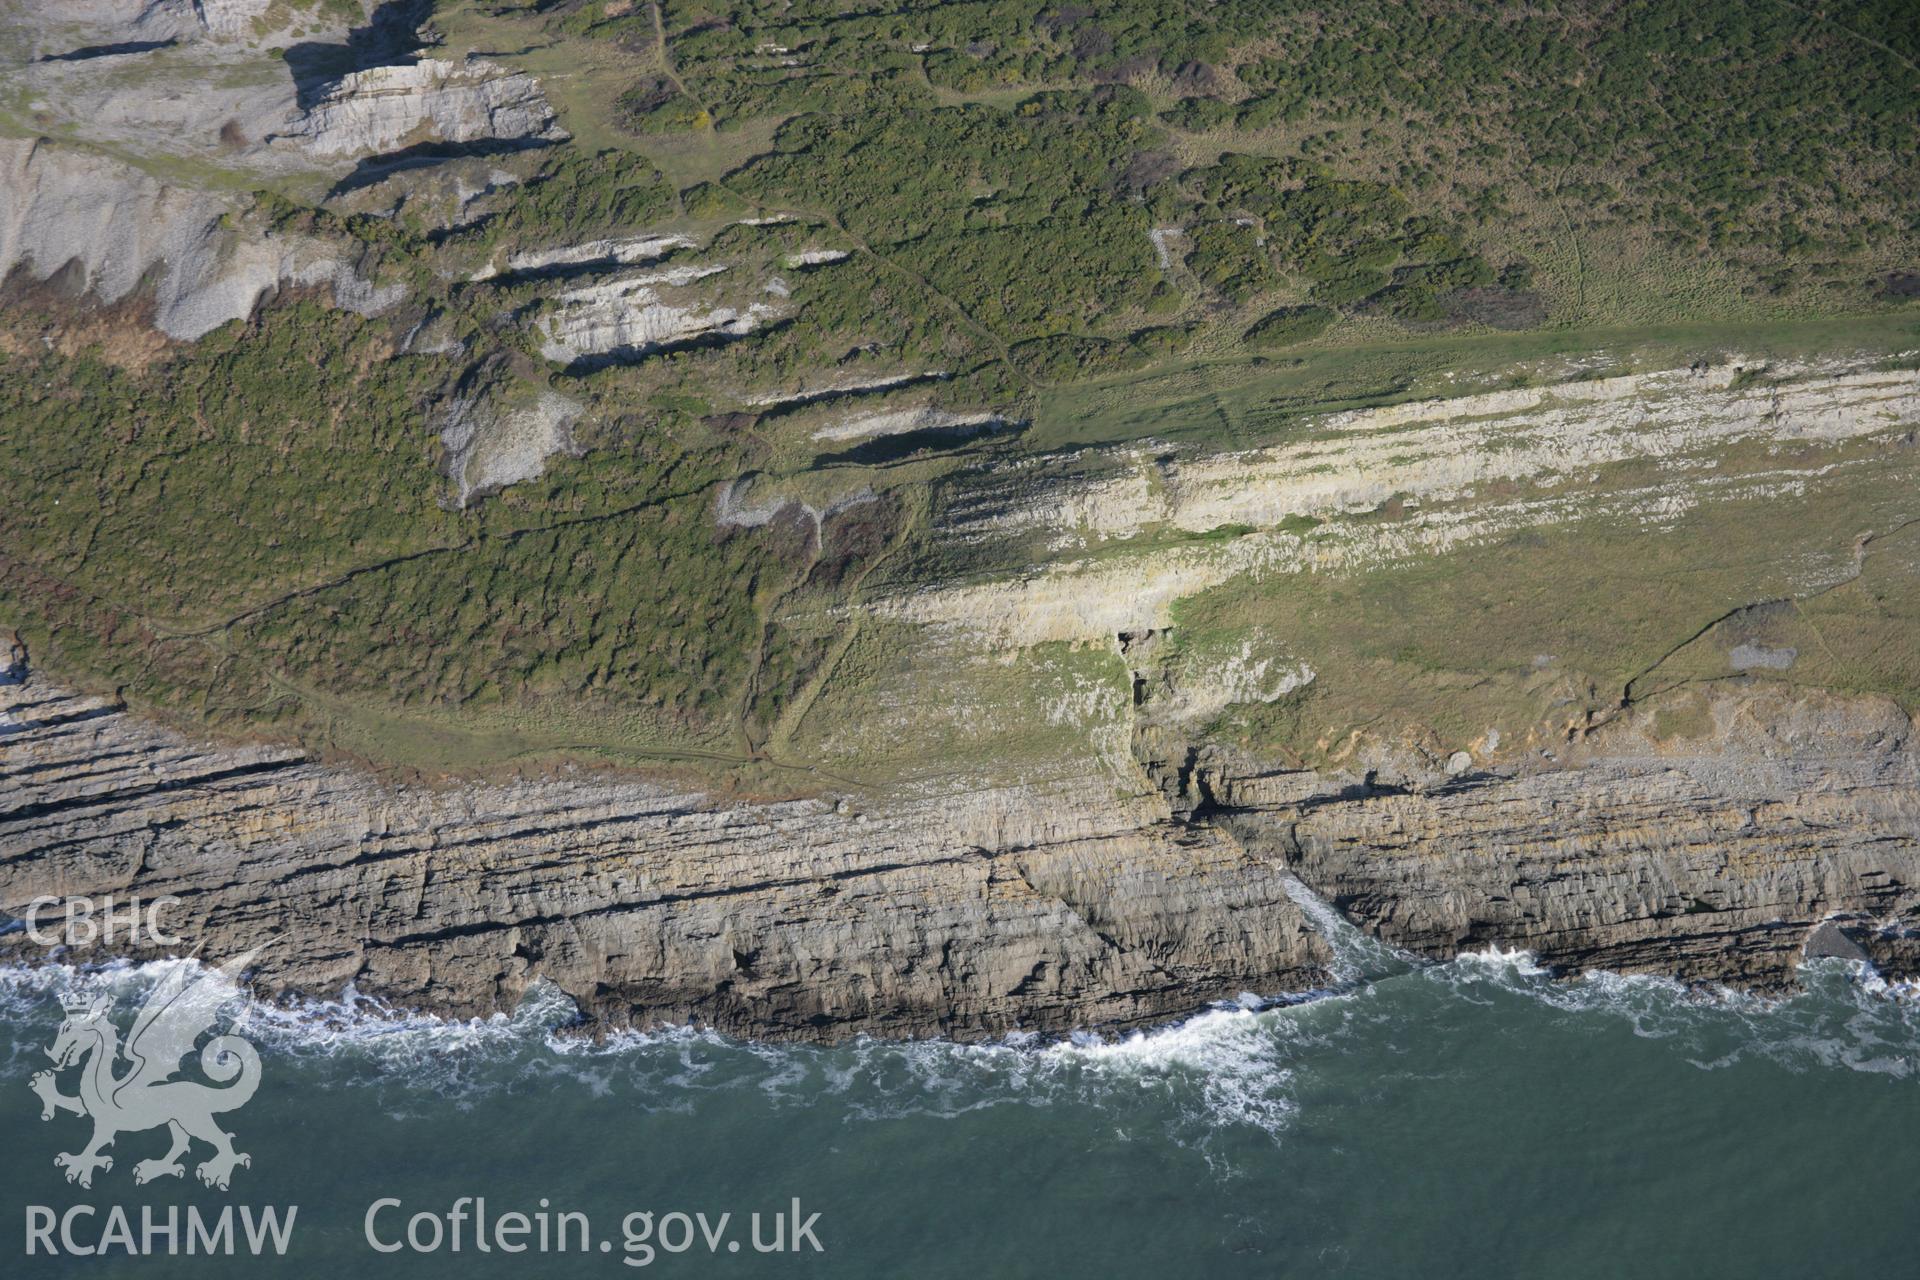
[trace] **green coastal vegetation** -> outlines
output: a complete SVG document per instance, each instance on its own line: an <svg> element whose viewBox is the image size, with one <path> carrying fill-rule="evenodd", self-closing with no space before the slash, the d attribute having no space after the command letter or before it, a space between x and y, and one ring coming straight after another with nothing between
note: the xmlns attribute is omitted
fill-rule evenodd
<svg viewBox="0 0 1920 1280"><path fill-rule="evenodd" d="M134 343L137 314L102 321L72 299L19 286L0 327L0 454L14 497L0 506L0 612L54 670L195 725L284 736L371 760L452 769L563 758L675 767L756 791L806 790L837 769L885 782L889 755L844 727L919 679L932 702L999 704L1038 727L1047 690L1123 679L1113 655L1047 649L1020 670L957 659L931 684L906 627L858 618L872 592L1017 572L1055 553L1037 541L961 546L927 531L1001 467L1066 478L1103 465L1086 448L1149 439L1173 448L1249 448L1295 437L1309 415L1558 378L1575 358L1617 373L1745 354L1911 353L1920 342L1912 273L1920 264L1920 33L1902 4L1477 3L919 3L881 10L789 0L740 4L467 0L433 7L447 46L491 50L541 77L573 141L484 159L513 178L454 210L423 168L349 188L264 176L248 224L338 242L372 278L408 286L403 307L364 318L293 290L195 343ZM1636 600L1633 574L1573 574L1585 555L1629 563L1640 546L1623 526L1527 555L1496 547L1448 564L1253 600L1222 587L1182 605L1194 633L1276 626L1345 660L1306 695L1232 728L1252 741L1316 741L1392 683L1412 718L1457 716L1567 616ZM564 291L611 278L601 267L500 270L512 255L647 233L683 237L660 264L715 273L715 306L750 296L772 317L744 333L601 360L556 359L545 346ZM449 495L448 406L520 404L539 391L581 406L579 422L540 472L462 505ZM1592 637L1582 669L1624 682L1698 623L1685 609L1646 606L1655 623ZM1815 494L1820 527L1699 515L1697 538L1846 547L1850 494ZM900 409L993 413L990 429L930 425L876 438L820 434L833 420ZM1440 636L1483 607L1508 618L1509 651L1462 660ZM1904 696L1908 687L1861 655L1834 659L1831 684ZM946 726L914 745L921 761L1007 756ZM1715 609L1779 588L1764 572L1727 570L1709 595ZM1897 484L1868 495L1882 525L1900 516ZM782 498L764 519L721 519L758 495ZM1528 592L1549 581L1576 584L1550 608ZM1504 582L1534 607L1478 599Z"/></svg>

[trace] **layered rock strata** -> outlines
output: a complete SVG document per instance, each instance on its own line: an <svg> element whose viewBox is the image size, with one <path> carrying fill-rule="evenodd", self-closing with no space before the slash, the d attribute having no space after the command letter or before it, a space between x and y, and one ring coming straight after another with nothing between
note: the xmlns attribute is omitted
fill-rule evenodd
<svg viewBox="0 0 1920 1280"><path fill-rule="evenodd" d="M1653 711L1613 721L1591 737L1570 765L1513 776L1479 772L1416 787L1196 764L1192 786L1216 807L1212 819L1235 833L1249 851L1282 860L1344 916L1391 944L1432 958L1488 948L1528 950L1556 970L1606 969L1767 988L1788 983L1813 931L1825 921L1889 974L1920 970L1920 770L1910 718L1888 699L1843 699L1758 684L1709 700L1711 727L1698 738L1663 741L1652 735Z"/></svg>
<svg viewBox="0 0 1920 1280"><path fill-rule="evenodd" d="M552 979L591 1015L612 1023L695 1020L759 1036L988 1034L1158 1020L1243 990L1305 987L1321 980L1324 946L1306 925L1282 869L1215 832L1172 821L1156 803L1114 804L1110 782L953 794L864 813L818 800L731 806L643 783L589 779L397 787L278 748L210 749L33 677L0 693L0 903L19 913L35 895L174 895L173 930L216 956L260 945L259 972L267 990L336 993L349 983L409 1005L466 1013L511 1006L537 976ZM45 956L18 930L0 935L19 959Z"/></svg>
<svg viewBox="0 0 1920 1280"><path fill-rule="evenodd" d="M1811 933L1902 973L1920 963L1920 780L1909 718L1884 699L1842 700L1757 684L1716 694L1712 730L1698 740L1658 741L1643 718L1623 717L1556 766L1407 785L1270 770L1202 750L1144 763L1165 790L1117 797L1111 779L957 792L859 809L849 801L728 802L652 784L587 776L434 786L388 782L277 747L210 747L29 675L0 690L0 904L17 913L36 895L172 895L172 928L215 957L257 946L264 988L330 995L349 985L413 1006L468 1013L511 1006L536 978L549 978L605 1024L695 1020L753 1036L826 1038L851 1034L980 1036L1165 1019L1246 990L1275 993L1323 984L1331 949L1300 907L1299 881L1390 942L1431 957L1491 946L1534 949L1546 962L1771 985L1787 980ZM48 958L16 927L0 937L16 959Z"/></svg>

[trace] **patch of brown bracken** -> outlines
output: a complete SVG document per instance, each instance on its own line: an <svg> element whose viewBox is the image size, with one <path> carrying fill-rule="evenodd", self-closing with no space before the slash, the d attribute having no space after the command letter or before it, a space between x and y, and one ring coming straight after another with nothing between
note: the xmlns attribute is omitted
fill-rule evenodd
<svg viewBox="0 0 1920 1280"><path fill-rule="evenodd" d="M104 305L82 290L85 286L64 269L43 280L35 280L17 268L0 286L0 351L10 356L29 356L50 351L69 358L90 352L103 361L138 374L166 355L176 344L155 327L153 299L141 289L114 303Z"/></svg>

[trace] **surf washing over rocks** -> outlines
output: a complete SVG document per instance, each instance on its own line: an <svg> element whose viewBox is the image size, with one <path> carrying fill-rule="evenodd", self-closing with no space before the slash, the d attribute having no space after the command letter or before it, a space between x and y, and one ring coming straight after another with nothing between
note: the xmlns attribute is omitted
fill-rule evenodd
<svg viewBox="0 0 1920 1280"><path fill-rule="evenodd" d="M1911 1144L1883 1142L1908 1121L1920 1062L1920 991L1852 960L1806 960L1791 994L1767 996L1604 972L1555 979L1526 952L1482 951L1428 964L1357 932L1302 890L1304 910L1329 919L1335 977L1326 989L1273 1001L1249 994L1168 1026L1122 1034L1014 1035L986 1043L860 1038L831 1044L754 1042L686 1026L589 1034L572 1002L543 983L511 1013L467 1020L411 1013L349 990L334 1000L234 1000L230 1030L259 1046L259 1093L226 1123L251 1157L240 1202L297 1208L298 1226L270 1273L320 1278L373 1259L364 1215L379 1205L372 1239L403 1245L412 1216L474 1214L483 1200L490 1224L553 1209L590 1221L595 1250L550 1264L586 1274L603 1238L617 1259L675 1260L659 1232L670 1214L713 1226L720 1253L708 1254L756 1276L786 1259L727 1249L719 1227L803 1205L836 1275L954 1274L955 1262L1109 1275L1270 1275L1276 1265L1331 1265L1352 1274L1484 1275L1485 1254L1457 1234L1465 1215L1497 1211L1545 1241L1579 1221L1637 1231L1654 1276L1701 1274L1703 1241L1660 1209L1679 1200L1729 1226L1716 1254L1764 1272L1777 1262L1868 1270L1900 1257L1900 1194L1920 1173ZM48 1159L72 1131L41 1123L29 1084L60 1021L61 998L84 990L128 1009L192 960L0 970L0 1134L19 1157L0 1169L0 1194L60 1216L103 1197L68 1185ZM514 1256L408 1250L407 1275L487 1275ZM1765 1206L1809 1192L1833 1209L1817 1242ZM1127 1188L1184 1187L1180 1215L1134 1212ZM206 1276L258 1276L269 1258L195 1255ZM140 1204L172 1204L171 1186L112 1189L137 1224ZM1549 1171L1535 1153L1564 1144Z"/></svg>
<svg viewBox="0 0 1920 1280"><path fill-rule="evenodd" d="M1333 986L1272 998L1250 993L1159 1028L1116 1034L1087 1029L1060 1036L1019 1031L987 1043L859 1038L840 1045L772 1044L685 1025L595 1033L566 995L549 983L537 984L513 1012L463 1019L406 1011L348 988L337 999L272 1002L234 991L234 1024L289 1069L312 1072L321 1087L366 1087L399 1100L428 1089L472 1104L520 1087L569 1079L602 1099L614 1093L616 1080L670 1110L688 1093L750 1087L779 1102L813 1106L821 1094L847 1098L849 1115L867 1119L912 1114L952 1117L980 1107L1071 1102L1125 1108L1130 1093L1198 1090L1183 1114L1196 1138L1212 1130L1244 1125L1280 1140L1297 1108L1288 1096L1291 1055L1317 1049L1340 1053L1345 1039L1410 998L1428 1007L1515 1000L1540 1012L1621 1021L1638 1037L1671 1042L1690 1066L1707 1071L1757 1057L1796 1071L1833 1068L1905 1078L1920 1074L1920 980L1886 980L1866 962L1821 957L1804 962L1799 990L1776 996L1605 971L1558 977L1527 952L1491 948L1429 963L1362 934L1301 887L1301 901L1334 938ZM75 993L111 994L127 1005L190 960L0 968L0 1022L31 1028ZM22 1070L36 1059L31 1036L15 1035L7 1045L6 1069Z"/></svg>

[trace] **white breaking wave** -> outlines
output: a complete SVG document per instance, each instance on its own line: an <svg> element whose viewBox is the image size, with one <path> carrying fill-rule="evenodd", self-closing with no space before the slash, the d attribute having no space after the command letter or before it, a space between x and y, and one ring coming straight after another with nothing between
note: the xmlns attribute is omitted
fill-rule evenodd
<svg viewBox="0 0 1920 1280"><path fill-rule="evenodd" d="M1722 1069L1757 1057L1796 1072L1835 1068L1905 1078L1920 1075L1920 985L1911 980L1887 981L1866 963L1825 957L1802 964L1798 989L1773 996L1721 986L1691 986L1666 977L1595 971L1558 980L1528 952L1490 948L1426 970L1424 975L1468 999L1477 999L1476 988L1516 994L1568 1015L1596 1015L1625 1020L1639 1038L1671 1041L1689 1064L1704 1070Z"/></svg>
<svg viewBox="0 0 1920 1280"><path fill-rule="evenodd" d="M318 1088L372 1087L396 1110L448 1094L472 1108L499 1091L576 1089L644 1110L689 1112L713 1092L752 1091L778 1107L840 1106L847 1122L963 1114L1008 1105L1091 1109L1123 1136L1151 1126L1152 1136L1209 1151L1217 1137L1238 1132L1281 1140L1340 1061L1356 1054L1381 1055L1384 1075L1408 1070L1400 1044L1428 1021L1458 1019L1445 1002L1539 1010L1601 1033L1607 1021L1624 1020L1636 1037L1668 1042L1679 1059L1708 1071L1759 1058L1798 1072L1841 1070L1907 1077L1920 1074L1920 985L1885 981L1866 966L1838 961L1810 962L1801 991L1774 997L1601 972L1557 980L1528 952L1491 949L1430 966L1371 941L1364 948L1337 930L1336 970L1369 974L1343 990L1275 1003L1250 995L1169 1026L1117 1036L1082 1033L1059 1040L1023 1033L987 1044L862 1039L828 1046L755 1043L684 1025L587 1037L571 1000L551 985L536 986L515 1012L465 1020L412 1013L349 990L337 999L280 1003L242 998L245 1031L265 1052ZM105 986L126 997L151 985L168 967L191 960L83 969L60 965L0 968L0 1022L8 1027L0 1077L23 1077L37 1066L59 1013L58 996L81 985Z"/></svg>

